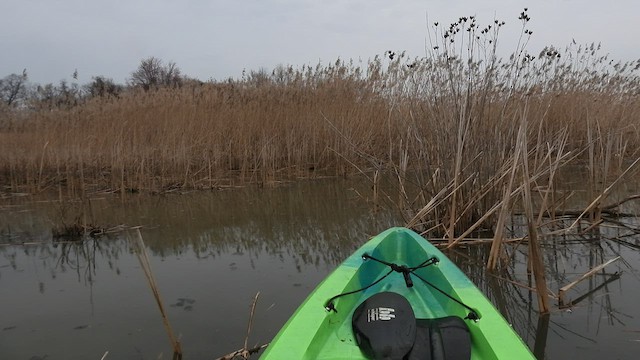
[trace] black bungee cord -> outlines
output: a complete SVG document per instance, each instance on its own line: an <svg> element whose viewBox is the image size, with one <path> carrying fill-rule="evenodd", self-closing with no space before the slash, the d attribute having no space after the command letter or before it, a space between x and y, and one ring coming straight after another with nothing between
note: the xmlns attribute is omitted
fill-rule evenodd
<svg viewBox="0 0 640 360"><path fill-rule="evenodd" d="M332 297L326 302L324 307L328 311L332 311L338 313L333 302L338 298L363 291L377 284L387 277L393 272L397 272L402 273L407 287L413 287L413 282L409 275L412 274L425 283L450 299L467 309L470 313L464 318L474 321L479 320L479 317L475 310L461 301L453 297L419 275L415 273L415 270L439 263L439 259L436 257L432 257L426 260L417 266L413 267L409 267L405 265L400 265L384 261L385 260L378 259L366 253L362 255L363 260L370 259L385 265L391 268L391 270L374 282L360 289L339 294Z"/></svg>

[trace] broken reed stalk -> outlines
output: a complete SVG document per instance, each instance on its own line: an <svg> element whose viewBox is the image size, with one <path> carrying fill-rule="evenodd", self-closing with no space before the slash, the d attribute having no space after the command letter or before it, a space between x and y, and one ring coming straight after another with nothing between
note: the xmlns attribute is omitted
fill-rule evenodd
<svg viewBox="0 0 640 360"><path fill-rule="evenodd" d="M251 308L250 315L247 328L247 332L245 338L244 345L244 349L248 349L248 341L251 331L252 331L253 321L255 310L256 305L260 292L257 292L253 300Z"/></svg>
<svg viewBox="0 0 640 360"><path fill-rule="evenodd" d="M498 211L502 209L504 201L508 201L515 196L526 186L530 186L541 177L548 172L552 180L553 175L562 164L576 158L580 153L573 154L562 152L562 143L567 140L563 138L558 141L559 149L557 153L557 157L548 168L541 169L538 172L531 176L528 183L524 183L512 190L508 197L505 193L503 198L491 207L485 214L446 247L451 248L455 246L474 231ZM425 207L419 211L417 215L408 223L408 227L417 225L417 218L426 216L430 211L434 209L437 204L433 204L435 198L439 197L440 193L449 190L445 188L441 190L439 194L427 204L432 204L429 208ZM514 168L511 162L507 162L503 168L499 171L499 175L495 177L494 182L497 183L503 178L507 176L508 172ZM478 201L488 193L486 191L477 197L475 201ZM441 201L449 197L450 193L445 197ZM552 154L550 150L549 155ZM469 177L465 182L470 179Z"/></svg>
<svg viewBox="0 0 640 360"><path fill-rule="evenodd" d="M447 232L447 236L450 244L454 241L455 237L456 213L458 198L458 185L460 181L463 155L468 122L463 112L459 116L456 153L453 177L453 191L450 209L449 226Z"/></svg>
<svg viewBox="0 0 640 360"><path fill-rule="evenodd" d="M455 244L460 245L486 245L493 242L493 238L464 238L455 240L459 241ZM429 238L429 241L433 243L433 245L442 248L451 249L447 238ZM527 240L525 237L520 237L516 238L504 239L502 243L520 243ZM446 244L440 244L442 243L446 242Z"/></svg>
<svg viewBox="0 0 640 360"><path fill-rule="evenodd" d="M595 267L590 270L577 279L561 288L559 290L558 294L559 304L562 305L564 304L564 296L566 292L582 281L592 276L596 273L601 270L605 267L621 258L619 255L618 257L611 259L606 262Z"/></svg>
<svg viewBox="0 0 640 360"><path fill-rule="evenodd" d="M533 206L533 202L531 196L531 190L528 164L529 160L526 156L522 156L522 178L523 184L527 184L523 188L523 204L527 220L527 224L529 241L529 259L534 276L536 285L539 310L542 314L548 313L550 308L549 304L547 286L545 276L545 270L539 242L537 228L534 223ZM528 154L526 136L517 136L521 142L520 146L524 154ZM525 132L527 127L526 122L526 115L523 114L521 127L520 131Z"/></svg>
<svg viewBox="0 0 640 360"><path fill-rule="evenodd" d="M503 233L506 221L511 211L511 194L518 166L520 156L527 157L526 153L522 154L522 143L527 141L521 138L526 135L526 128L523 129L525 123L521 123L516 143L516 147L513 156L514 157L510 171L510 175L507 185L504 190L501 205L500 214L497 221L496 227L496 231L487 262L487 269L491 270L495 270L500 254L503 237Z"/></svg>
<svg viewBox="0 0 640 360"><path fill-rule="evenodd" d="M266 348L269 344L268 343L249 349L240 349L236 351L223 356L216 359L214 360L234 360L238 357L242 357L244 359L248 359L249 356L262 350Z"/></svg>
<svg viewBox="0 0 640 360"><path fill-rule="evenodd" d="M379 203L378 200L378 192L379 186L380 174L378 169L376 169L373 176L373 203L375 208L377 209Z"/></svg>
<svg viewBox="0 0 640 360"><path fill-rule="evenodd" d="M453 183L449 183L444 187L425 205L417 212L407 224L406 226L411 228L420 225L420 219L424 218L442 204L459 188L470 180L472 179L473 175L470 176L460 183L457 188L453 188ZM455 245L454 243L449 245Z"/></svg>
<svg viewBox="0 0 640 360"><path fill-rule="evenodd" d="M137 256L151 289L163 319L163 323L168 335L174 351L173 359L177 360L182 358L182 351L180 342L178 341L173 332L171 327L159 293L158 288L153 275L149 259L146 250L142 236L139 229L136 229L136 240L134 243Z"/></svg>
<svg viewBox="0 0 640 360"><path fill-rule="evenodd" d="M640 161L640 156L619 175L608 187L604 189L602 193L593 200L585 209L565 231L567 233L577 225L586 213L591 213L595 210L600 209L601 202L605 198L610 194L613 189L632 168Z"/></svg>
<svg viewBox="0 0 640 360"><path fill-rule="evenodd" d="M548 166L549 172L549 177L547 183L547 189L550 190L545 192L540 207L537 221L536 226L541 227L543 215L545 212L549 212L548 206L549 200L549 195L553 193L553 188L555 175L562 161L562 157L564 153L564 149L566 146L568 134L565 127L557 137L557 142L556 144L557 148L556 159L554 162L551 156L551 152L550 150L547 157L549 162Z"/></svg>
<svg viewBox="0 0 640 360"><path fill-rule="evenodd" d="M613 274L603 282L595 287L591 288L585 293L575 299L573 299L567 303L563 302L559 302L559 309L564 309L572 307L578 304L582 301L595 293L606 286L610 283L617 280L621 277L621 273L617 272Z"/></svg>
<svg viewBox="0 0 640 360"><path fill-rule="evenodd" d="M260 292L257 292L253 300L250 312L246 336L245 337L243 348L218 358L215 360L233 360L237 357L247 360L252 354L256 353L265 348L270 344L268 343L258 346L252 348L248 348L248 341L253 325L253 321L255 313L255 309Z"/></svg>

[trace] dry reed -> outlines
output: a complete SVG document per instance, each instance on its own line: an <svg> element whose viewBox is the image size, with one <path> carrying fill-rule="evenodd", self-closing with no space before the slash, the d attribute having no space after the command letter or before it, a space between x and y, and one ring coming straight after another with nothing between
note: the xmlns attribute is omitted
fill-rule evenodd
<svg viewBox="0 0 640 360"><path fill-rule="evenodd" d="M134 249L145 275L157 304L162 317L164 327L167 332L170 341L173 348L173 360L177 360L182 359L182 351L181 344L174 334L170 324L153 274L142 236L139 229L135 229L135 240L131 241L133 249Z"/></svg>
<svg viewBox="0 0 640 360"><path fill-rule="evenodd" d="M348 175L356 166L365 171L395 168L402 183L419 183L425 202L450 182L455 190L444 208L438 209L437 220L446 226L441 232L452 239L493 205L503 191L492 178L511 156L517 132L517 114L523 111L525 101L529 103L527 141L536 145L534 152L538 161L545 146L563 133L569 134L565 151L578 151L589 146L589 165L594 181L615 173L629 155L637 154L640 147L638 62L614 63L595 46L567 48L563 53L549 47L533 58L523 47L530 34L523 19L523 40L509 61L498 58L495 51L502 22L481 29L474 17L459 19L446 30L441 24L432 30L432 47L425 58L410 59L403 53L374 58L367 63L337 61L326 66L280 67L270 73L253 73L241 79L143 91L130 90L117 97L99 97L68 109L3 111L0 120L0 182L5 192L57 190L65 195L78 196L87 191L166 191L178 188L212 188L250 182L262 184L323 175ZM470 209L467 205L479 189L490 192ZM402 198L403 206L420 207L407 193ZM428 178L409 178L413 170L436 175ZM457 186L470 175L474 177L463 186ZM532 163L534 171L542 164Z"/></svg>
<svg viewBox="0 0 640 360"><path fill-rule="evenodd" d="M268 184L286 180L373 172L376 202L393 203L413 226L429 236L446 237L452 245L472 231L495 228L503 208L523 209L521 191L526 187L543 187L548 190L541 197L532 196L539 222L543 214L554 214L556 174L562 166L573 165L586 168L594 197L640 154L640 61L617 62L603 55L599 45L571 45L564 49L548 47L534 54L528 53L529 17L525 11L520 14L520 39L509 59L499 58L497 49L505 23L496 19L483 27L475 17L462 17L448 26L435 23L429 32L429 44L425 58L410 58L404 53L388 52L367 62L339 61L326 65L276 68L272 73L252 72L238 80L190 84L177 88L124 92L118 97L98 97L68 109L0 109L0 183L4 192L33 192L56 190L60 196L82 196L90 191L152 192L223 187L247 183ZM522 134L529 150L519 155L530 169L529 180L524 180L516 158L521 117L528 119ZM397 195L386 193L379 184L384 173L395 175Z"/></svg>

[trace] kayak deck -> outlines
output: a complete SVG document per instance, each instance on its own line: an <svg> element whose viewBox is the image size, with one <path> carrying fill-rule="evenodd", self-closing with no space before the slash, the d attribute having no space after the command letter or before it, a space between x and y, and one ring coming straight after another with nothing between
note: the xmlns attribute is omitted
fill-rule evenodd
<svg viewBox="0 0 640 360"><path fill-rule="evenodd" d="M430 243L413 231L403 228L391 228L373 238L348 258L315 289L292 316L268 347L260 359L366 359L354 338L351 321L354 309L366 299L381 292L392 292L404 296L412 306L416 319L431 319L449 316L468 317L471 312L478 314L479 320L465 320L471 335L471 359L534 359L529 349L499 313L480 291L452 262ZM390 270L389 266L371 259L363 259L364 253L387 262L414 267L433 257L438 258L438 263L417 269L412 276L413 286L409 288L402 274L394 271L379 282ZM333 302L336 312L324 310L328 300L339 294L364 289L364 290L337 298ZM469 310L461 302L474 310Z"/></svg>

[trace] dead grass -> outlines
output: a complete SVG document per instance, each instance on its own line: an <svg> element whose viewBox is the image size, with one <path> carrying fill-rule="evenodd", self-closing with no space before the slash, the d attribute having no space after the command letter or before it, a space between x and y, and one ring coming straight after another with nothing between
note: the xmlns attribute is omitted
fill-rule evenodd
<svg viewBox="0 0 640 360"><path fill-rule="evenodd" d="M0 182L6 192L58 191L60 195L81 196L91 191L158 192L184 188L203 189L250 183L265 184L321 176L344 176L358 172L392 173L397 180L397 193L385 193L375 184L376 197L398 208L418 230L454 241L471 229L494 226L501 206L521 207L522 186L553 188L556 168L569 164L587 167L595 195L640 154L640 62L615 63L595 45L583 46L572 45L562 51L551 47L532 55L527 51L529 17L521 14L521 39L509 60L496 57L502 23L498 20L482 27L473 16L462 18L448 26L434 24L429 34L430 44L426 57L412 59L404 54L390 52L364 63L338 61L328 65L276 68L272 73L252 72L242 79L147 91L128 91L117 97L98 98L67 110L10 112L5 109L0 122ZM528 175L525 181L515 156L520 123L524 117L527 123L523 132L527 146ZM539 205L544 199L532 198Z"/></svg>
<svg viewBox="0 0 640 360"><path fill-rule="evenodd" d="M299 177L310 177L319 172L333 175L347 173L349 168L340 157L354 153L350 142L365 151L377 148L386 118L387 103L358 82L343 78L322 80L314 78L280 84L270 79L267 84L257 84L247 80L237 82L205 84L181 89L163 89L153 92L131 92L118 99L98 99L67 111L33 112L24 120L14 120L0 131L0 177L11 189L26 188L30 191L40 191L63 184L65 188L87 187L117 190L134 189L158 191L172 187L209 188L238 181L263 183ZM351 141L339 138L327 126L322 114L331 118Z"/></svg>

